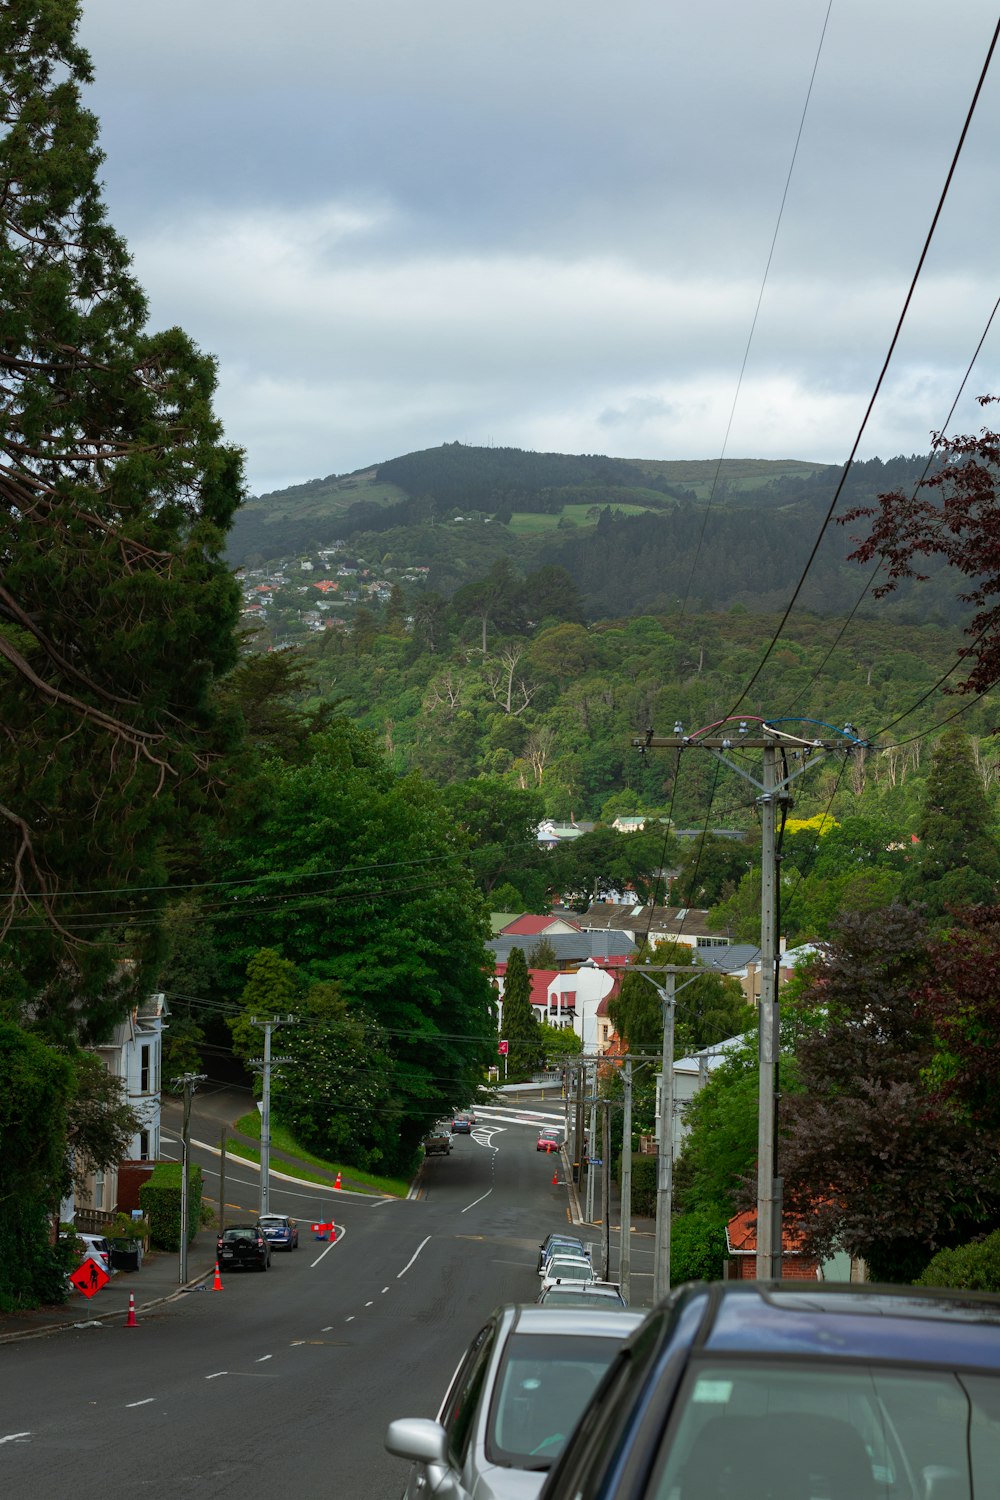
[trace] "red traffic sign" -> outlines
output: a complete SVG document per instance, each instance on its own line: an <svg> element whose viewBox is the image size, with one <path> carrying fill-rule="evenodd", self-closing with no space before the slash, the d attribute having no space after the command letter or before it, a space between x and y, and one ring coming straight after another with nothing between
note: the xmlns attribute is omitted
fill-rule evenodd
<svg viewBox="0 0 1000 1500"><path fill-rule="evenodd" d="M507 1055L509 1050L509 1042L506 1040L500 1040L498 1044L498 1055Z"/></svg>
<svg viewBox="0 0 1000 1500"><path fill-rule="evenodd" d="M321 1222L319 1223L312 1223L311 1228L312 1232L317 1233L325 1233L335 1228L333 1222L325 1223Z"/></svg>
<svg viewBox="0 0 1000 1500"><path fill-rule="evenodd" d="M95 1260L88 1258L70 1275L69 1279L79 1292L89 1299L104 1287L111 1279L106 1269Z"/></svg>

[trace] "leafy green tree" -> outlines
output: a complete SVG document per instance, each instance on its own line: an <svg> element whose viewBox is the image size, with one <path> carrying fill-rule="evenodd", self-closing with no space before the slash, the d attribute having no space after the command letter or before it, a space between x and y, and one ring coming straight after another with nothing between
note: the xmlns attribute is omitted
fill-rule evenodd
<svg viewBox="0 0 1000 1500"><path fill-rule="evenodd" d="M714 906L735 890L751 865L759 862L759 853L742 840L723 838L707 832L684 844L678 873L671 884L671 899L676 905L704 909Z"/></svg>
<svg viewBox="0 0 1000 1500"><path fill-rule="evenodd" d="M480 776L444 788L444 802L455 821L467 836L469 860L477 882L487 896L498 885L510 881L522 892L526 883L544 885L543 854L538 845L536 830L544 815L544 801L536 790L521 790L499 776Z"/></svg>
<svg viewBox="0 0 1000 1500"><path fill-rule="evenodd" d="M97 120L81 105L80 90L91 78L90 60L74 39L80 7L71 0L16 0L0 13L0 303L3 319L0 493L0 785L0 868L6 893L2 926L17 958L0 965L7 1002L53 1034L98 1036L148 984L155 961L163 842L197 812L227 740L212 700L212 684L236 659L237 586L222 557L225 534L242 494L241 456L223 443L212 409L216 366L178 329L146 334L147 305L101 200Z"/></svg>
<svg viewBox="0 0 1000 1500"><path fill-rule="evenodd" d="M556 1066L561 1066L567 1058L579 1055L582 1050L582 1041L571 1027L557 1027L543 1021L539 1023L545 1059Z"/></svg>
<svg viewBox="0 0 1000 1500"><path fill-rule="evenodd" d="M326 734L313 738L308 762L297 766L265 761L245 799L245 819L220 833L212 851L220 874L233 883L213 892L219 948L228 970L227 994L236 995L248 964L261 947L280 953L307 985L323 980L338 980L351 1015L363 1015L381 1029L391 1061L391 1082L402 1104L394 1167L408 1164L427 1123L474 1095L484 1067L494 1060L496 1039L495 994L489 979L488 920L483 901L457 850L455 827L436 790L419 776L396 777L370 735L341 719Z"/></svg>
<svg viewBox="0 0 1000 1500"><path fill-rule="evenodd" d="M675 1194L677 1203L683 1214L705 1214L715 1222L725 1222L747 1204L750 1194L748 1184L755 1171L758 1140L758 1071L756 1045L741 1048L711 1073L708 1083L695 1095L686 1112L688 1130L675 1171Z"/></svg>
<svg viewBox="0 0 1000 1500"><path fill-rule="evenodd" d="M71 1172L77 1186L82 1186L90 1174L111 1168L126 1157L133 1138L145 1123L138 1111L129 1103L124 1081L110 1073L96 1053L78 1050L73 1057L74 1091L67 1115L67 1141Z"/></svg>
<svg viewBox="0 0 1000 1500"><path fill-rule="evenodd" d="M531 1003L530 980L525 955L519 947L513 947L509 952L504 982L502 1025L503 1036L508 1042L508 1077L513 1081L529 1077L544 1061L544 1044L540 1026Z"/></svg>
<svg viewBox="0 0 1000 1500"><path fill-rule="evenodd" d="M240 1012L228 1023L233 1039L234 1050L245 1064L261 1054L263 1030L252 1018L262 1021L269 1018L294 1014L304 988L303 980L295 965L271 948L261 948L252 957L246 968L246 983L240 997Z"/></svg>
<svg viewBox="0 0 1000 1500"><path fill-rule="evenodd" d="M982 781L976 768L968 736L954 726L945 731L937 745L927 786L919 830L920 844L903 884L903 898L921 903L932 918L943 918L949 908L993 903L1000 880L1000 853Z"/></svg>
<svg viewBox="0 0 1000 1500"><path fill-rule="evenodd" d="M553 970L558 968L558 958L552 942L546 937L542 936L536 941L528 952L526 960L529 969L540 969Z"/></svg>
<svg viewBox="0 0 1000 1500"><path fill-rule="evenodd" d="M741 1034L748 1029L754 1019L738 982L727 976L705 971L694 977L675 976L675 1056L680 1056ZM615 1029L633 1051L657 1051L663 1043L663 1004L658 989L664 987L666 975L658 974L648 975L625 972L618 995L609 1001L609 1014ZM694 954L689 945L667 941L640 951L635 964L695 966Z"/></svg>

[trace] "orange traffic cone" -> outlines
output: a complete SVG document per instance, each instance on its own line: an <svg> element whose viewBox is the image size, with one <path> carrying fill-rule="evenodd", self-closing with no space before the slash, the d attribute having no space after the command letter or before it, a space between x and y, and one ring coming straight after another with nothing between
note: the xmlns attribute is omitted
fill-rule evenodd
<svg viewBox="0 0 1000 1500"><path fill-rule="evenodd" d="M338 1171L334 1185L335 1190L341 1190L341 1173Z"/></svg>
<svg viewBox="0 0 1000 1500"><path fill-rule="evenodd" d="M126 1327L138 1327L135 1312L134 1293L130 1291L129 1298L129 1306L127 1318L125 1324Z"/></svg>
<svg viewBox="0 0 1000 1500"><path fill-rule="evenodd" d="M551 1185L556 1186L559 1184L558 1173L554 1171Z"/></svg>
<svg viewBox="0 0 1000 1500"><path fill-rule="evenodd" d="M221 1279L218 1261L215 1262L214 1280L212 1290L215 1291L220 1291L224 1290Z"/></svg>
<svg viewBox="0 0 1000 1500"><path fill-rule="evenodd" d="M337 1239L336 1227L335 1223L331 1220L330 1227L330 1236L331 1242L335 1244Z"/></svg>

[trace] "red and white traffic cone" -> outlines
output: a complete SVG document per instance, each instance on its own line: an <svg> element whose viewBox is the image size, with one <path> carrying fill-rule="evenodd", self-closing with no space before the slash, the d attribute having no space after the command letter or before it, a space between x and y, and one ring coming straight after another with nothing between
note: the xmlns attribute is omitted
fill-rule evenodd
<svg viewBox="0 0 1000 1500"><path fill-rule="evenodd" d="M129 1305L127 1318L124 1326L129 1327L134 1327L138 1326L135 1312L134 1293L130 1291L129 1298Z"/></svg>
<svg viewBox="0 0 1000 1500"><path fill-rule="evenodd" d="M559 1180L557 1170L555 1173L554 1171L551 1185L555 1186L559 1185Z"/></svg>
<svg viewBox="0 0 1000 1500"><path fill-rule="evenodd" d="M214 1291L223 1291L224 1289L221 1279L218 1260L215 1262L214 1279L212 1290Z"/></svg>
<svg viewBox="0 0 1000 1500"><path fill-rule="evenodd" d="M335 1223L331 1220L330 1227L330 1236L331 1242L335 1244L337 1239L336 1227Z"/></svg>
<svg viewBox="0 0 1000 1500"><path fill-rule="evenodd" d="M338 1171L334 1185L335 1190L341 1190L341 1173Z"/></svg>

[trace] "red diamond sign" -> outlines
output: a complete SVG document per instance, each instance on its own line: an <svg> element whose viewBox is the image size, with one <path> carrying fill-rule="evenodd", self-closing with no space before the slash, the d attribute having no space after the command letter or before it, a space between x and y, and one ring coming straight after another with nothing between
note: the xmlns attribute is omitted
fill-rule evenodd
<svg viewBox="0 0 1000 1500"><path fill-rule="evenodd" d="M70 1275L69 1279L79 1292L89 1299L104 1287L111 1279L106 1269L95 1260L88 1258Z"/></svg>

